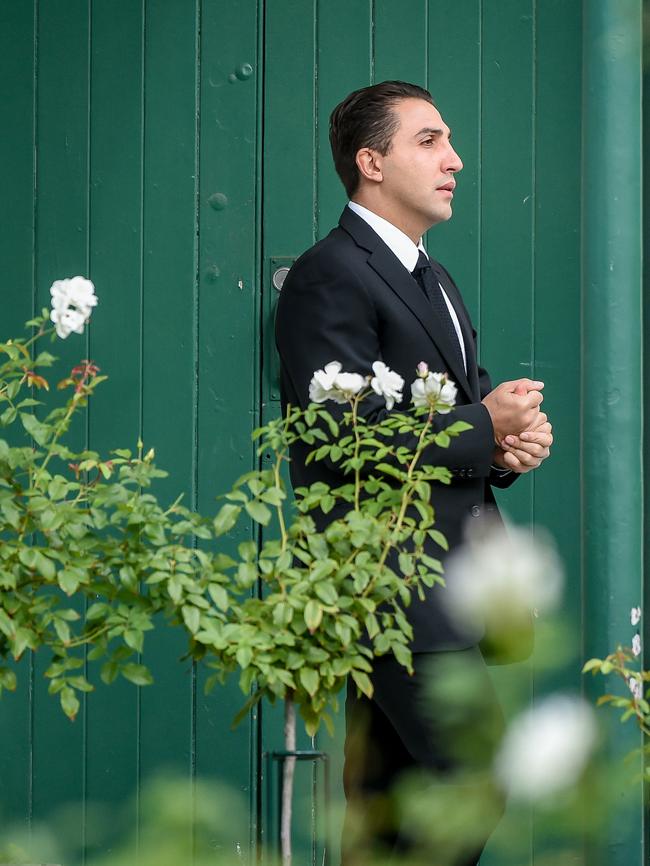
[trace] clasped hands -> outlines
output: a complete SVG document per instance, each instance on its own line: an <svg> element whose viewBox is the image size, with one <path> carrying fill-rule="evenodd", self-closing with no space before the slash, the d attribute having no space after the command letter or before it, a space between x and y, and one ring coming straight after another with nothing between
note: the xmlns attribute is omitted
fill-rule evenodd
<svg viewBox="0 0 650 866"><path fill-rule="evenodd" d="M550 447L553 441L552 427L545 413L541 412L539 408L543 400L542 390L545 383L524 378L502 383L487 395L482 401L489 413L493 424L496 448L493 459L496 466L519 473L525 473L539 467L550 454Z"/></svg>

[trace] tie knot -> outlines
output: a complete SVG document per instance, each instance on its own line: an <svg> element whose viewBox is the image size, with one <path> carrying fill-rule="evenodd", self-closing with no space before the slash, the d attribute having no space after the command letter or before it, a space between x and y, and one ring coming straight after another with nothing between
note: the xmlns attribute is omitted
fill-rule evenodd
<svg viewBox="0 0 650 866"><path fill-rule="evenodd" d="M415 277L418 274L431 268L430 260L424 251L419 250L419 254L417 262L415 267L412 273Z"/></svg>

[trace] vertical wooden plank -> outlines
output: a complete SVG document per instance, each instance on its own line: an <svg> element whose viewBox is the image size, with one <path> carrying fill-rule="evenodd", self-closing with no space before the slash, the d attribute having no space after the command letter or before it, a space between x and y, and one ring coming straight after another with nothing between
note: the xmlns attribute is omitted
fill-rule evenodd
<svg viewBox="0 0 650 866"><path fill-rule="evenodd" d="M5 96L0 103L0 124L4 132L0 137L0 162L5 168L4 193L0 200L0 297L2 301L2 313L0 319L0 341L23 333L24 322L32 316L34 302L33 279L33 219L35 167L34 154L35 46L35 9L30 3L0 5L0 80L11 83L11 87L5 87ZM18 685L16 694L4 694L0 708L0 737L3 743L12 743L11 749L0 750L0 815L11 821L28 821L31 813L31 751L30 658L26 655L17 666ZM5 431L0 429L0 437L5 438Z"/></svg>
<svg viewBox="0 0 650 866"><path fill-rule="evenodd" d="M251 0L235 4L204 0L201 15L201 137L199 198L200 234L198 331L199 338L198 449L198 507L204 514L216 511L215 496L222 493L237 477L255 464L250 432L257 424L259 399L258 356L259 289L255 281L257 256L256 225L256 183L257 75L258 2ZM252 760L250 718L231 731L232 716L244 699L234 678L228 686L204 695L205 671L197 677L196 738L196 772L199 777L217 777L241 792L243 800L250 796ZM250 842L247 823L234 816L223 850L249 856ZM233 544L251 536L251 528L239 529L231 535Z"/></svg>
<svg viewBox="0 0 650 866"><path fill-rule="evenodd" d="M396 3L392 0L374 0L374 81L378 83L385 80L401 80L424 85L427 75L428 53L427 36L428 0L404 0L400 3Z"/></svg>
<svg viewBox="0 0 650 866"><path fill-rule="evenodd" d="M141 303L142 137L142 4L125 1L94 0L92 5L90 98L91 104L90 155L90 269L100 299L90 334L90 356L109 377L89 407L89 446L103 454L116 447L135 447L140 430L141 402ZM116 807L137 791L139 750L138 689L122 679L107 687L100 682L97 670L91 670L92 682L98 684L95 692L87 697L86 796L88 803ZM98 849L110 851L117 828L113 823L98 842ZM94 847L89 838L88 851Z"/></svg>
<svg viewBox="0 0 650 866"><path fill-rule="evenodd" d="M436 4L429 4L428 29L428 76L426 84L441 115L452 131L453 144L465 166L457 176L457 187L454 193L453 215L450 221L434 227L427 235L427 246L432 255L443 263L457 282L477 328L480 317L479 288L480 284L481 166L481 7L480 0L458 0L453 4L443 8ZM464 63L457 63L461 55Z"/></svg>
<svg viewBox="0 0 650 866"><path fill-rule="evenodd" d="M155 487L163 501L171 501L181 492L185 493L184 504L191 508L195 503L196 300L196 242L197 124L197 96L196 92L198 9L194 0L178 4L175 0L150 0L145 5L143 247L143 438L146 448L155 447L156 462L171 474ZM192 796L189 781L193 772L194 673L191 665L179 661L188 645L183 635L159 624L146 638L144 660L154 675L154 684L140 693L140 776L143 784L162 769L188 779L187 796ZM191 834L187 829L188 864L191 860ZM173 405L173 424L169 419Z"/></svg>
<svg viewBox="0 0 650 866"><path fill-rule="evenodd" d="M536 475L534 490L535 520L551 530L561 552L567 571L565 613L578 627L581 618L580 549L576 541L580 533L580 479L577 470L580 460L580 422L579 418L581 349L580 334L580 255L581 129L578 120L581 95L581 3L551 0L537 6L537 88L535 191L535 376L546 382L544 405L554 426L555 443L552 456ZM578 687L581 678L576 665L573 675L573 685ZM558 33L557 16L562 10L563 26Z"/></svg>
<svg viewBox="0 0 650 866"><path fill-rule="evenodd" d="M88 273L87 244L88 118L88 70L89 13L87 0L54 1L38 4L38 80L36 156L38 177L36 223L36 263L37 307L50 306L49 288L54 279ZM35 658L33 772L33 819L52 821L55 809L70 804L71 823L67 844L74 857L83 846L84 748L84 720L81 714L75 723L68 722L53 696L48 695L43 673L50 661L44 656ZM53 352L61 361L50 377L53 381L87 354L87 337L72 335L67 341L56 341ZM84 420L81 416L67 437L72 447L83 447L85 441Z"/></svg>
<svg viewBox="0 0 650 866"><path fill-rule="evenodd" d="M481 10L480 191L480 287L478 324L481 361L491 373L494 385L505 380L534 375L534 312L535 282L534 223L535 143L534 139L535 99L535 43L534 0L480 1ZM492 671L507 719L522 708L522 702L533 696L533 675L531 664ZM518 851L517 856L526 864L532 856L532 815L525 827L521 826L522 814L506 813L483 855L487 866L501 862L510 833L523 840L528 852ZM501 508L517 523L531 523L533 519L532 477L519 478L512 489L498 496Z"/></svg>
<svg viewBox="0 0 650 866"><path fill-rule="evenodd" d="M493 375L494 383L534 374L533 312L534 308L534 151L533 122L535 107L534 74L534 35L533 0L484 0L482 39L482 180L481 315L480 324L482 360ZM532 519L532 478L521 478L502 498L505 507L518 517L519 522Z"/></svg>
<svg viewBox="0 0 650 866"><path fill-rule="evenodd" d="M347 201L347 194L334 168L329 141L329 117L333 109L351 92L370 84L371 56L371 41L369 37L371 18L368 0L330 0L318 6L317 29L317 134L316 175L317 237L322 238L337 224L341 212ZM341 21L345 21L345 26L341 27Z"/></svg>
<svg viewBox="0 0 650 866"><path fill-rule="evenodd" d="M545 381L545 404L556 438L552 456L535 476L533 505L536 523L551 530L567 570L563 614L575 629L575 655L563 670L556 671L553 683L559 688L581 690L579 648L582 632L581 548L579 543L581 523L580 451L581 347L580 275L581 171L581 75L582 4L576 0L570 3L554 0L536 5L536 49L535 184L534 341L535 377ZM538 858L545 854L546 840L533 821L533 851ZM576 844L576 862L580 862L582 852ZM562 14L563 28L557 28L558 14Z"/></svg>

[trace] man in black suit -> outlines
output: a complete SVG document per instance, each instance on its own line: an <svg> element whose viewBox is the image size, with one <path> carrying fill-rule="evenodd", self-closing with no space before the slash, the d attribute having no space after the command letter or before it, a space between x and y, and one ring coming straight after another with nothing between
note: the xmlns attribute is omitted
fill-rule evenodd
<svg viewBox="0 0 650 866"><path fill-rule="evenodd" d="M307 406L312 372L338 360L345 371L367 375L378 359L411 383L419 362L425 361L431 371L447 372L459 389L453 413L435 418L440 430L458 418L473 425L444 449L431 446L425 459L452 470L452 484L437 486L432 495L437 527L446 535L451 551L462 542L465 524L496 508L491 486L507 487L518 475L538 467L548 455L552 439L550 423L540 409L543 383L520 378L492 388L487 372L477 364L475 333L458 289L443 266L427 257L421 238L431 226L450 218L456 176L463 164L451 145L449 130L426 90L403 82L386 82L353 92L331 113L330 138L335 165L350 199L336 229L297 259L284 284L277 309L276 340L280 356L283 404ZM442 587L433 586L422 601L414 598L406 613L413 627L414 676L410 677L392 656L376 660L373 674L374 696L370 701L348 688L345 784L348 809L343 845L345 866L372 863L368 837L396 854L411 845L391 799L391 789L405 770L420 769L438 781L472 769L472 762L489 761L491 745L503 722L478 645L482 633L454 619L441 602ZM471 671L478 703L464 718L447 718L444 705L427 694L426 679L441 672L446 662L463 659ZM292 454L291 476L294 487L322 480L335 487L343 483L334 463L304 461L309 449L296 446ZM479 712L487 739L481 758L461 756L457 748ZM427 849L428 862L464 866L477 863L485 841L468 835L467 849L450 860ZM387 412L383 399L373 394L360 405L365 416L379 421ZM332 519L332 514L320 518L319 529ZM358 821L367 837L357 838ZM439 558L441 551L432 544L431 554Z"/></svg>

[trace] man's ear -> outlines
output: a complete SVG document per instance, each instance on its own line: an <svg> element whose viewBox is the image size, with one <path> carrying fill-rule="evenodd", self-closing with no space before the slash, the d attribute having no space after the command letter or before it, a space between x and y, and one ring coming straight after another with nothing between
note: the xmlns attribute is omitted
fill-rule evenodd
<svg viewBox="0 0 650 866"><path fill-rule="evenodd" d="M356 155L356 162L360 175L360 179L364 179L375 183L383 181L382 166L382 155L376 151L369 148L361 148Z"/></svg>

